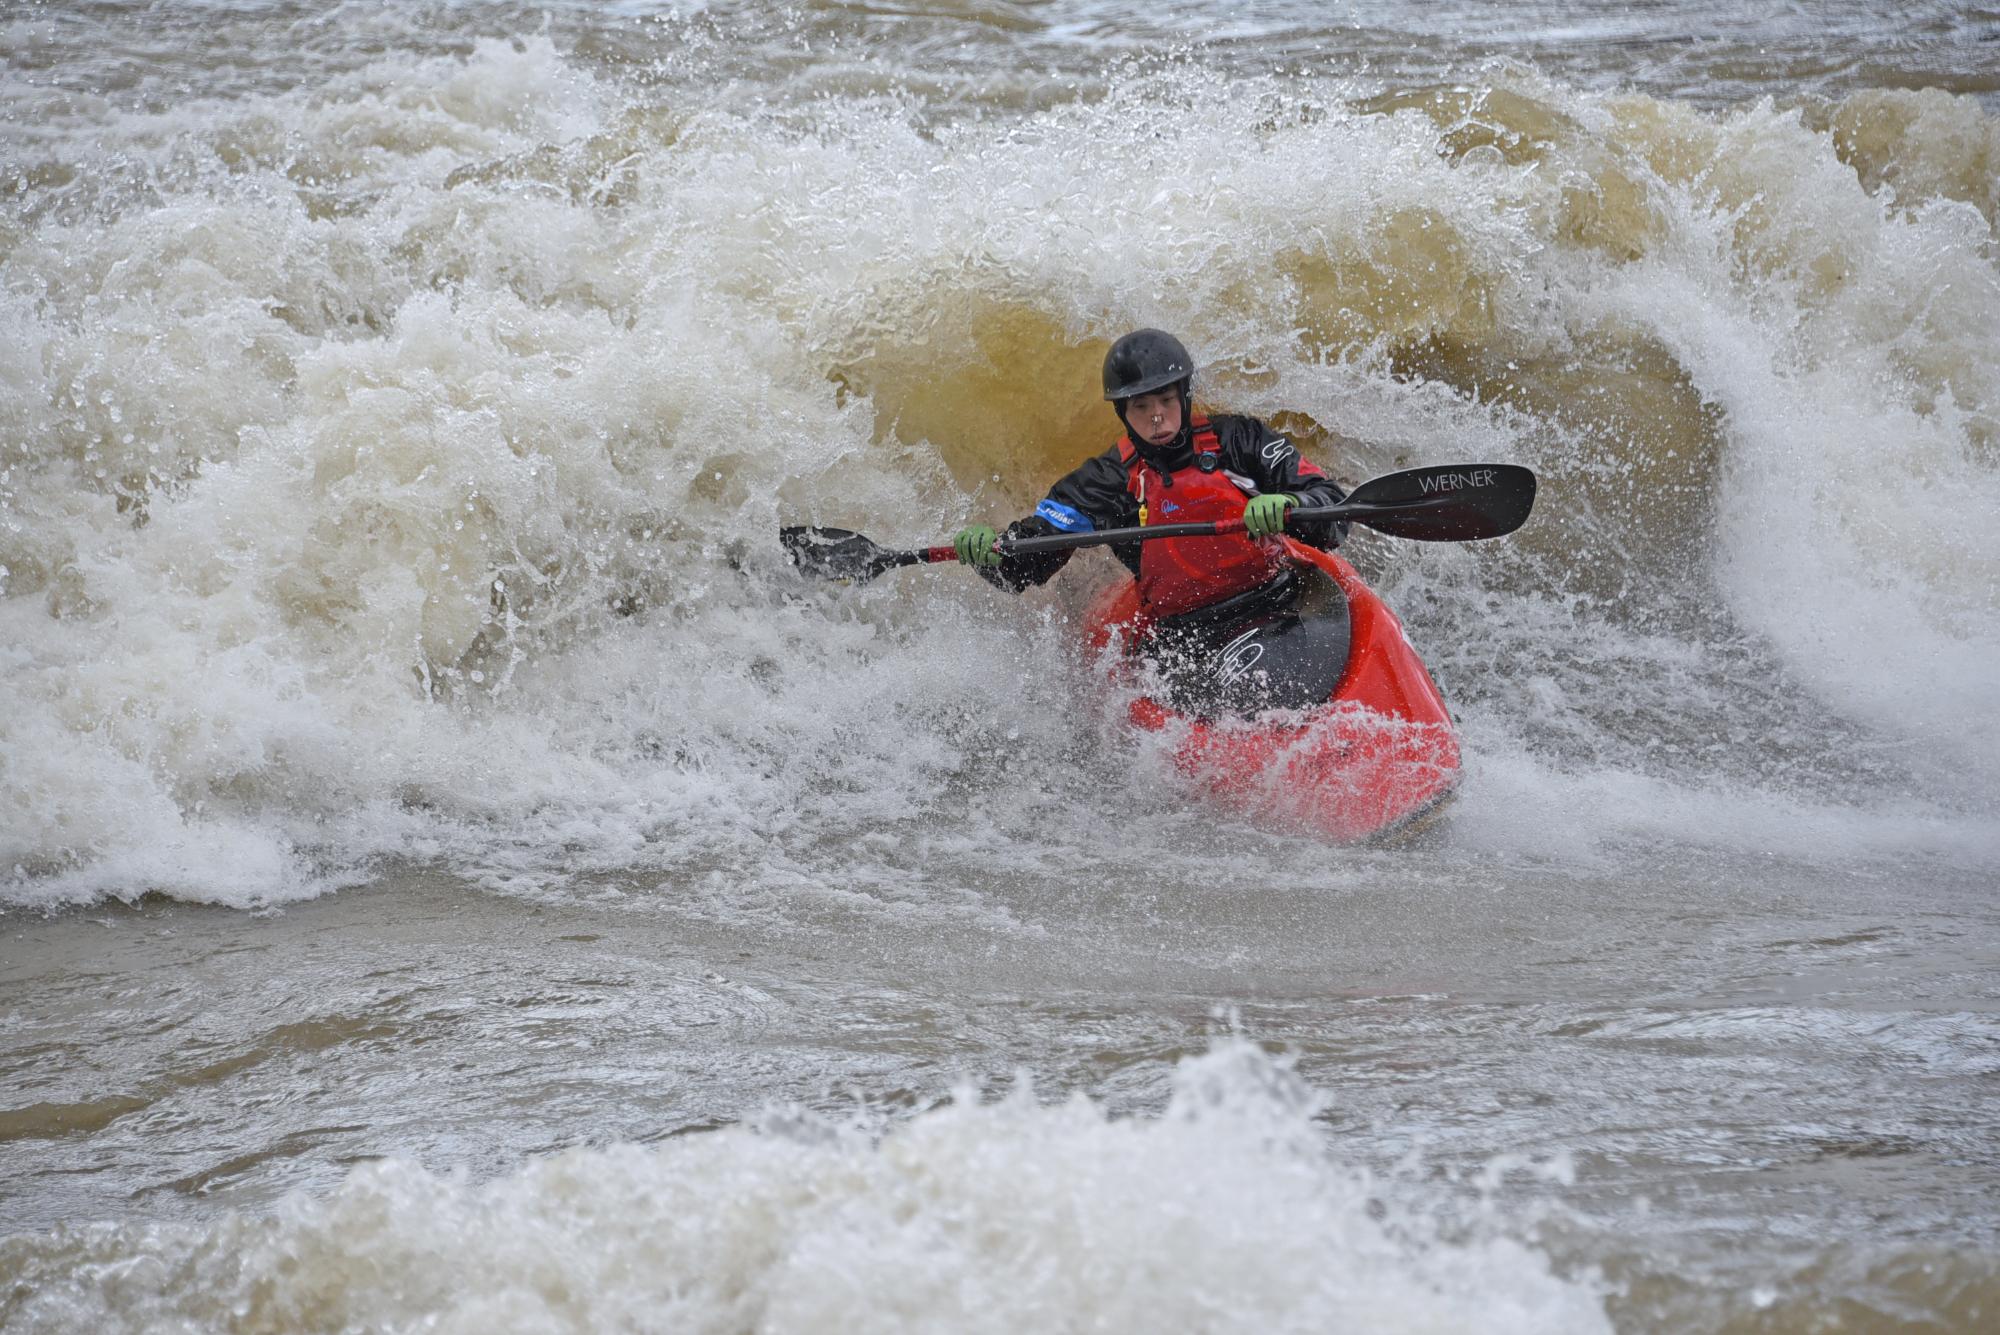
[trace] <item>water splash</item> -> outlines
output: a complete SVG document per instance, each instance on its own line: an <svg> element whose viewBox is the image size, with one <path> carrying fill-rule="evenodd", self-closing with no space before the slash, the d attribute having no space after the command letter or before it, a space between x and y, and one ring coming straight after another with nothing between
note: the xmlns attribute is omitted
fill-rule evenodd
<svg viewBox="0 0 2000 1335"><path fill-rule="evenodd" d="M627 867L827 878L819 853L859 829L943 824L996 857L1019 857L1024 831L1059 858L1170 807L1141 743L1100 732L1063 620L1092 574L1016 604L936 571L854 596L801 590L768 537L780 521L844 523L901 542L1025 510L1051 475L1105 442L1110 420L1082 383L1106 338L1135 323L1170 324L1201 352L1209 401L1271 416L1343 476L1469 455L1533 463L1548 482L1541 516L1505 547L1415 551L1362 539L1356 554L1404 615L1475 743L1457 845L1469 856L1517 852L1521 811L1541 811L1544 847L1586 859L1635 840L1854 858L1936 847L1975 861L1992 857L1994 579L1995 281L1989 199L1935 164L1992 126L1969 102L1853 100L1822 120L1762 104L1718 115L1643 96L1590 94L1502 65L1477 87L1374 92L1312 76L1236 78L1179 57L1133 62L1100 97L940 122L907 93L747 107L587 66L545 35L359 64L323 86L113 113L12 141L0 366L0 625L4 625L0 854L8 902L44 904L153 891L248 906L324 891L389 858L442 859L497 886L539 893L577 873Z"/></svg>

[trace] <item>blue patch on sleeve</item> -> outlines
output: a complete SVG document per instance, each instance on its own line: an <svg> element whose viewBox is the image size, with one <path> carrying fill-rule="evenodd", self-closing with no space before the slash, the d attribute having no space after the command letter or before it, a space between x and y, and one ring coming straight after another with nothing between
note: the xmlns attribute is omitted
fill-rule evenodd
<svg viewBox="0 0 2000 1335"><path fill-rule="evenodd" d="M1059 503L1051 499L1043 499L1036 508L1035 514L1061 531L1074 533L1093 531L1095 526L1090 518L1074 508Z"/></svg>

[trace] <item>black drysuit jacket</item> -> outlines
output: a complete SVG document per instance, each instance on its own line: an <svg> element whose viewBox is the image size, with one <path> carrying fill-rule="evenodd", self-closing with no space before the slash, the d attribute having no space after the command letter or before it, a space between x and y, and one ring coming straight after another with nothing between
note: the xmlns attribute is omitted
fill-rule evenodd
<svg viewBox="0 0 2000 1335"><path fill-rule="evenodd" d="M1289 493L1297 497L1302 508L1338 504L1347 494L1282 436L1254 417L1220 414L1207 420L1217 437L1216 467L1251 494ZM1008 525L1007 537L1038 537L1063 532L1085 532L1139 526L1138 503L1129 486L1129 469L1117 445L1089 459L1055 483L1033 514ZM979 571L992 583L1016 591L1045 582L1068 562L1072 550L1004 557L1000 565ZM1166 476L1197 464L1197 456L1185 431L1180 441L1161 450L1141 443L1131 468L1142 458ZM1300 522L1287 531L1321 549L1335 547L1346 537L1347 523L1325 520ZM1140 568L1141 542L1113 543L1109 549L1136 576Z"/></svg>

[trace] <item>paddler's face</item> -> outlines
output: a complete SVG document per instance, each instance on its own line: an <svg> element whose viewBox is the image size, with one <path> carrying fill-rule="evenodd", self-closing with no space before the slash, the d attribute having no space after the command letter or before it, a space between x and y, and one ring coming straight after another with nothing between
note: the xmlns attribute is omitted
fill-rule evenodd
<svg viewBox="0 0 2000 1335"><path fill-rule="evenodd" d="M1161 446L1170 443L1181 429L1182 421L1181 401L1176 387L1171 386L1165 389L1135 396L1127 401L1126 420L1132 433L1150 445Z"/></svg>

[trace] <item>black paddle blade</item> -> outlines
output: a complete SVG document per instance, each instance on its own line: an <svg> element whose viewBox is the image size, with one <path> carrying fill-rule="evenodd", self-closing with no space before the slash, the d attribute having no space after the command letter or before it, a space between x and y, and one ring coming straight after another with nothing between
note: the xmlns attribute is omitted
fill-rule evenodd
<svg viewBox="0 0 2000 1335"><path fill-rule="evenodd" d="M1424 541L1466 541L1497 537L1516 531L1531 514L1537 488L1536 476L1527 467L1483 463L1424 467L1385 475L1361 484L1341 507L1344 516L1394 536Z"/></svg>
<svg viewBox="0 0 2000 1335"><path fill-rule="evenodd" d="M842 529L797 526L780 528L780 540L795 565L804 572L825 579L864 583L901 562L896 559L899 554L883 548L861 534Z"/></svg>

